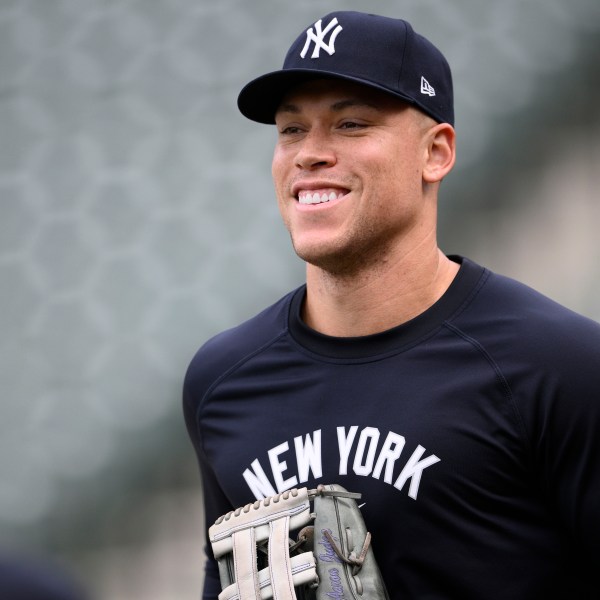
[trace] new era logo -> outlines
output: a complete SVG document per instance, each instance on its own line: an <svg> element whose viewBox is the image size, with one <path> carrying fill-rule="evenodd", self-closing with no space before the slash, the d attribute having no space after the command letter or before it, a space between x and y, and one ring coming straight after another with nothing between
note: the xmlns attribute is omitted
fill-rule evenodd
<svg viewBox="0 0 600 600"><path fill-rule="evenodd" d="M428 95L432 97L436 95L435 90L425 78L426 77L421 77L421 93L424 94Z"/></svg>
<svg viewBox="0 0 600 600"><path fill-rule="evenodd" d="M307 30L307 35L305 44L300 56L304 59L313 41L315 45L311 57L312 58L319 58L320 54L320 49L324 49L329 55L335 54L335 41L338 35L343 30L342 26L338 24L337 18L333 18L324 30L322 28L322 19L315 23L314 28L314 32L312 27ZM327 45L324 40L326 35L331 32Z"/></svg>

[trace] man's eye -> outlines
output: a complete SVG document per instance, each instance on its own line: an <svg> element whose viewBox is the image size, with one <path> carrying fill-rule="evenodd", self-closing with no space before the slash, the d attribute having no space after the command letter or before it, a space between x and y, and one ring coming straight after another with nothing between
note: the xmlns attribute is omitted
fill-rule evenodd
<svg viewBox="0 0 600 600"><path fill-rule="evenodd" d="M292 135L300 133L301 129L297 126L286 126L281 129L280 132L281 135Z"/></svg>
<svg viewBox="0 0 600 600"><path fill-rule="evenodd" d="M361 124L353 121L347 121L343 123L339 126L343 129L356 129L364 127L365 126Z"/></svg>

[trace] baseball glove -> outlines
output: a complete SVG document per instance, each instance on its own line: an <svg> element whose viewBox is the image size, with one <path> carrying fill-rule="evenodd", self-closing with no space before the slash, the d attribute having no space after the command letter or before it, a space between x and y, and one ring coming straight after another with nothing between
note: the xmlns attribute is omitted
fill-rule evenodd
<svg viewBox="0 0 600 600"><path fill-rule="evenodd" d="M237 509L222 516L209 529L209 538L218 563L222 590L218 600L330 600L390 600L371 549L371 539L355 501L361 495L348 492L340 485L319 485L315 490L293 489ZM299 530L296 542L291 539L291 532Z"/></svg>

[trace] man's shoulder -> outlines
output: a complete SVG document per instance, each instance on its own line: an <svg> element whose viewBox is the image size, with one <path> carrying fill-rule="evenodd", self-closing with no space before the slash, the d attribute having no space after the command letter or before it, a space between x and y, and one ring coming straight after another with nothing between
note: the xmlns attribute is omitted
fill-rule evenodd
<svg viewBox="0 0 600 600"><path fill-rule="evenodd" d="M568 360L566 353L572 352L576 355L600 356L600 323L565 306L523 283L512 278L488 271L488 276L468 307L456 320L457 326L489 348L501 346L511 347L511 352L516 355L533 351L540 357Z"/></svg>
<svg viewBox="0 0 600 600"><path fill-rule="evenodd" d="M288 319L291 301L295 294L300 293L301 287L283 297L251 318L232 328L222 331L205 342L195 354L191 361L187 371L184 384L186 388L207 389L211 383L218 379L243 361L267 347L287 332L288 328Z"/></svg>
<svg viewBox="0 0 600 600"><path fill-rule="evenodd" d="M600 324L592 319L573 310L527 285L509 277L492 273L489 282L489 291L496 299L496 305L500 312L512 313L522 318L523 324L527 324L531 327L550 327L551 331L569 330L582 327L594 334L600 333Z"/></svg>

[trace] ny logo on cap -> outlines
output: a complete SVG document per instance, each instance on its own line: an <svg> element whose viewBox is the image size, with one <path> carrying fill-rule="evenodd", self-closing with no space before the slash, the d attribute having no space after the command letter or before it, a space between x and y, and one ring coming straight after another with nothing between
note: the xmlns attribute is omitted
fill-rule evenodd
<svg viewBox="0 0 600 600"><path fill-rule="evenodd" d="M311 42L315 43L311 58L319 58L321 47L330 55L335 54L335 40L338 35L343 29L341 25L338 25L338 20L334 17L324 30L322 30L322 20L317 21L314 26L316 33L314 32L312 27L307 30L307 36L305 44L300 56L304 59L309 49ZM329 38L329 42L327 45L324 41L325 36L335 27Z"/></svg>

